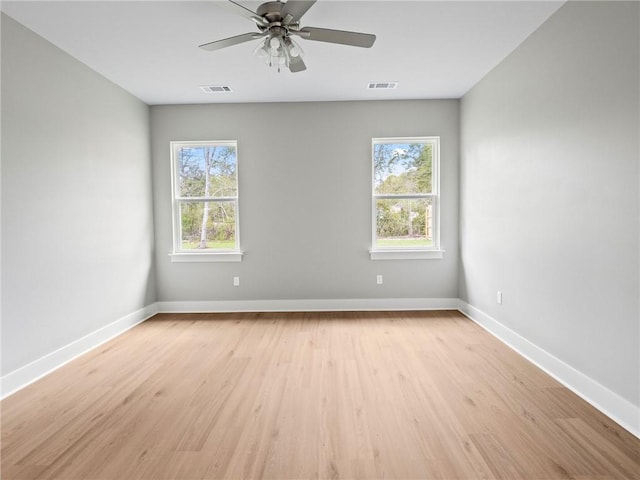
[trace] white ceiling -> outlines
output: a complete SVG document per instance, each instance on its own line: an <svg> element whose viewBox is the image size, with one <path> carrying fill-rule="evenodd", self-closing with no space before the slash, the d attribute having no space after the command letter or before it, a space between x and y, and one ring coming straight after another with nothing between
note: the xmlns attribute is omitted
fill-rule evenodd
<svg viewBox="0 0 640 480"><path fill-rule="evenodd" d="M257 30L254 23L215 5L221 1L3 1L0 6L4 12L150 105L159 104L396 99L459 98L512 51L562 5L564 1L390 1L364 0L354 1L320 0L303 16L302 25L374 33L377 37L376 43L369 49L300 40L308 70L293 74L286 70L279 73L251 55L258 40L211 53L198 48L198 44ZM368 82L399 81L397 90L367 90ZM229 85L233 93L203 93L200 85ZM254 11L261 2L237 0Z"/></svg>

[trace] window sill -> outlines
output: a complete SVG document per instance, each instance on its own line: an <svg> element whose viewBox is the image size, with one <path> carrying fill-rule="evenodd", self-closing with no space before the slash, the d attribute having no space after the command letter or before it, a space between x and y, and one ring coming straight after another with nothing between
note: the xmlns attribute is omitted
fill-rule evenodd
<svg viewBox="0 0 640 480"><path fill-rule="evenodd" d="M434 259L443 259L444 250L370 250L370 260L411 260Z"/></svg>
<svg viewBox="0 0 640 480"><path fill-rule="evenodd" d="M242 261L243 252L237 251L231 251L227 252L212 252L190 253L173 253L169 254L171 262L238 262Z"/></svg>

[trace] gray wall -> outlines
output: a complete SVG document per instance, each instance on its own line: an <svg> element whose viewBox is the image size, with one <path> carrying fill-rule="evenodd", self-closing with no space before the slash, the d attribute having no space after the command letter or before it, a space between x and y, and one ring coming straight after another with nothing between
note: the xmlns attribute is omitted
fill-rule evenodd
<svg viewBox="0 0 640 480"><path fill-rule="evenodd" d="M432 101L176 106L151 107L151 125L147 106L3 15L2 18L2 375L157 300L170 301L390 298L461 298L635 404L639 404L639 181L638 3L568 3L461 100ZM441 135L443 260L373 262L369 258L371 224L370 145L371 137ZM171 248L169 141L238 139L239 145L241 247L246 253L242 263L171 263L168 254ZM151 172L154 186L156 255L154 271ZM504 305L495 304L496 290L504 291ZM375 274L385 275L385 285L375 286ZM241 276L241 287L231 286L234 275Z"/></svg>
<svg viewBox="0 0 640 480"><path fill-rule="evenodd" d="M6 16L2 15L2 296L2 374L8 373L155 301L149 141L149 110L146 105Z"/></svg>
<svg viewBox="0 0 640 480"><path fill-rule="evenodd" d="M640 405L639 373L639 156L639 3L571 2L564 6L462 99L461 107L461 251L460 292L461 298L636 405ZM504 304L497 306L496 293L500 289L504 295Z"/></svg>
<svg viewBox="0 0 640 480"><path fill-rule="evenodd" d="M152 151L154 166L154 184L158 296L163 301L400 298L457 298L459 101L455 100L433 101L298 103L151 107ZM371 137L439 135L441 139L441 170L442 200L441 243L446 252L443 260L399 261L370 261L368 251L371 241ZM241 249L246 253L241 263L171 263L168 254L171 248L170 140L238 140ZM384 286L376 285L374 276L384 274ZM240 275L241 287L232 287L232 278Z"/></svg>

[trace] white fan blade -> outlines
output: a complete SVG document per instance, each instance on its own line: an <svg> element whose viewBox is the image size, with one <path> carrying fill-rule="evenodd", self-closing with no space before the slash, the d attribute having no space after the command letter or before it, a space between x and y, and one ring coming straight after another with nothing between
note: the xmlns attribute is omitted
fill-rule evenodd
<svg viewBox="0 0 640 480"><path fill-rule="evenodd" d="M306 70L306 66L304 62L301 57L296 57L291 59L289 63L289 68L292 73L294 73Z"/></svg>
<svg viewBox="0 0 640 480"><path fill-rule="evenodd" d="M298 22L305 13L315 4L316 0L288 0L284 5L282 11L283 18L288 14L294 18L289 22L285 23Z"/></svg>
<svg viewBox="0 0 640 480"><path fill-rule="evenodd" d="M339 44L368 48L372 46L376 40L376 36L372 34L354 32L339 30L335 30L312 27L305 27L296 32L292 31L291 34L299 35L303 38L310 40Z"/></svg>
<svg viewBox="0 0 640 480"><path fill-rule="evenodd" d="M222 2L214 2L219 7L253 21L257 24L263 26L268 25L268 21L256 13L251 10L232 0L226 0Z"/></svg>
<svg viewBox="0 0 640 480"><path fill-rule="evenodd" d="M267 34L265 33L246 33L241 35L240 35L223 39L200 45L199 44L199 48L209 51L219 50L220 49L249 41L263 37Z"/></svg>

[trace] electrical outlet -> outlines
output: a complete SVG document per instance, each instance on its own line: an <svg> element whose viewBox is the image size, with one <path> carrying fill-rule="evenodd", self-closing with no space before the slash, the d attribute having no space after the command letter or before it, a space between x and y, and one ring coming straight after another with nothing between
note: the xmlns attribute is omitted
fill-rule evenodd
<svg viewBox="0 0 640 480"><path fill-rule="evenodd" d="M501 291L497 291L497 295L496 299L498 304L502 304L502 293Z"/></svg>
<svg viewBox="0 0 640 480"><path fill-rule="evenodd" d="M379 285L382 285L383 283L383 275L377 275L376 279L376 283Z"/></svg>
<svg viewBox="0 0 640 480"><path fill-rule="evenodd" d="M234 276L233 279L233 286L237 287L238 286L240 285L240 280L238 276Z"/></svg>

